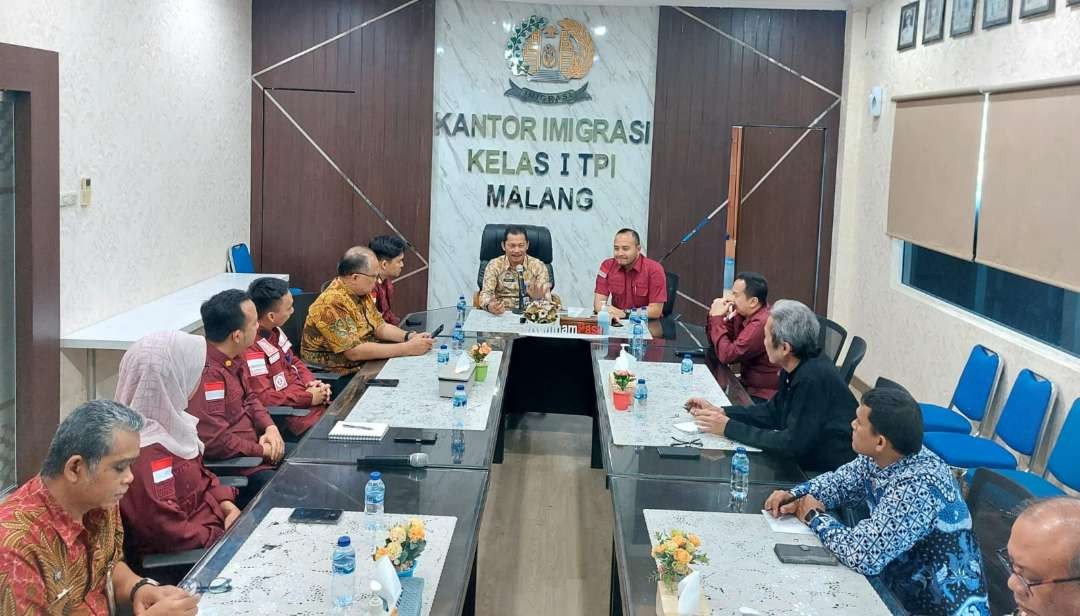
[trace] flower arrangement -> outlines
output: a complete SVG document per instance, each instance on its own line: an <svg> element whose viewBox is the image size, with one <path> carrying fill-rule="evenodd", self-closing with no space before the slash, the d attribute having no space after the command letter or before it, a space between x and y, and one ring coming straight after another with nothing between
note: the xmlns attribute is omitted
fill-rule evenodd
<svg viewBox="0 0 1080 616"><path fill-rule="evenodd" d="M373 554L373 560L377 560L384 556L388 556L397 571L410 570L426 547L426 532L424 524L420 519L412 518L405 524L397 524L390 528L384 546L377 548Z"/></svg>
<svg viewBox="0 0 1080 616"><path fill-rule="evenodd" d="M636 383L636 378L634 374L628 370L615 370L612 375L613 382L617 391L629 391L632 384Z"/></svg>
<svg viewBox="0 0 1080 616"><path fill-rule="evenodd" d="M651 553L657 562L657 578L670 592L674 592L678 584L690 571L690 564L704 564L709 562L707 555L700 551L701 540L697 535L674 529L666 533L659 532L655 533L656 544Z"/></svg>
<svg viewBox="0 0 1080 616"><path fill-rule="evenodd" d="M492 351L491 347L486 341L481 343L472 345L468 352L469 357L476 363L479 364L485 362L486 358Z"/></svg>

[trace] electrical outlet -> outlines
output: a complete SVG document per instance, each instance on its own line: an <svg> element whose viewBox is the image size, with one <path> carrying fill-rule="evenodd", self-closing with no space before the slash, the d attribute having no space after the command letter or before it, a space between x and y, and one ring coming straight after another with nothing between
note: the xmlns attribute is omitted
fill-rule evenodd
<svg viewBox="0 0 1080 616"><path fill-rule="evenodd" d="M88 177L82 177L79 182L80 188L80 197L79 202L81 206L86 207L90 206L92 194L91 187L91 179Z"/></svg>
<svg viewBox="0 0 1080 616"><path fill-rule="evenodd" d="M60 208L71 207L77 205L78 201L78 193L74 191L69 192L64 192L60 194Z"/></svg>

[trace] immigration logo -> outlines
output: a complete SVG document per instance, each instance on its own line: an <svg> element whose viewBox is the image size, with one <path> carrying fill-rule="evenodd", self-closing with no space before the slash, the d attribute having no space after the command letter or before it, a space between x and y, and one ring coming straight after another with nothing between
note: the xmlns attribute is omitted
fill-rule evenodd
<svg viewBox="0 0 1080 616"><path fill-rule="evenodd" d="M593 40L587 28L576 20L565 18L553 23L544 17L533 15L516 25L506 45L505 56L508 67L515 77L524 77L529 83L544 84L563 84L584 79L591 68L596 56ZM591 98L587 91L588 82L578 87L553 92L520 86L510 79L510 87L504 94L527 102L550 105L557 104L570 104Z"/></svg>

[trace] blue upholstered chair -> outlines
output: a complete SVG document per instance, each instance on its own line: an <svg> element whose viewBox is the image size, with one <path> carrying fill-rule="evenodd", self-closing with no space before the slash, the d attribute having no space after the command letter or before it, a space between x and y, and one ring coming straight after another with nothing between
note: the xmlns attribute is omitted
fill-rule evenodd
<svg viewBox="0 0 1080 616"><path fill-rule="evenodd" d="M966 434L972 433L972 426L980 423L988 410L1002 370L1002 363L998 354L982 345L976 345L972 350L961 374L952 398L947 407L926 403L920 403L925 432L952 432Z"/></svg>
<svg viewBox="0 0 1080 616"><path fill-rule="evenodd" d="M1018 464L1015 452L1029 457L1034 454L1048 412L1052 405L1056 393L1053 383L1028 369L1024 369L1018 375L995 427L993 439L952 432L927 432L924 437L924 445L936 453L952 467L963 469L983 467L998 469L1016 469Z"/></svg>
<svg viewBox="0 0 1080 616"><path fill-rule="evenodd" d="M1073 404L1057 438L1055 445L1048 459L1046 469L1042 476L1029 472L1014 470L1004 470L999 472L1023 486L1036 496L1041 497L1059 496L1065 493L1059 487L1046 479L1047 474L1073 490L1080 490L1080 397Z"/></svg>
<svg viewBox="0 0 1080 616"><path fill-rule="evenodd" d="M235 273L256 273L252 258L249 249L245 243L239 243L229 248L228 255L228 270ZM303 292L300 288L291 287L290 291L294 296Z"/></svg>

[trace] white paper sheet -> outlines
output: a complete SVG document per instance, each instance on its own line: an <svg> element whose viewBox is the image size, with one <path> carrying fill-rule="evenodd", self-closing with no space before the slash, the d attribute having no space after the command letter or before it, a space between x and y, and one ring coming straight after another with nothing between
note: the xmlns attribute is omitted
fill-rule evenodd
<svg viewBox="0 0 1080 616"><path fill-rule="evenodd" d="M773 517L768 511L762 510L762 516L766 520L771 531L776 532L792 534L814 535L815 533L805 524L793 515L784 515L778 518Z"/></svg>

